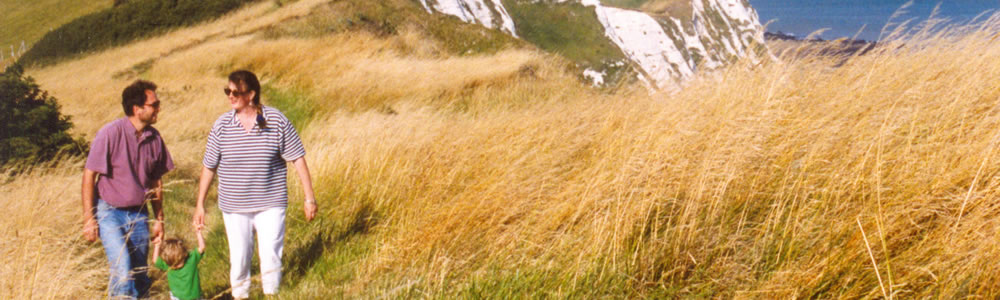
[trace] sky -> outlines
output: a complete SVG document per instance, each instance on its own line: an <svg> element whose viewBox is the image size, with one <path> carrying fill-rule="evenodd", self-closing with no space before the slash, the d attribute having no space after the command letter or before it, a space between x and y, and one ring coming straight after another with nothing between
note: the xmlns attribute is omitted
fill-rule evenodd
<svg viewBox="0 0 1000 300"><path fill-rule="evenodd" d="M938 16L947 18L953 22L969 22L982 13L993 13L1000 8L1000 0L962 0L938 1L914 0L909 7L901 8L909 1L903 0L871 1L853 0L749 0L750 4L758 13L762 24L770 23L767 27L768 31L790 33L800 37L804 37L820 29L829 28L818 37L825 39L832 39L857 36L857 38L872 41L879 39L880 33L892 15L902 8L904 12L892 22L896 23L915 18L915 22L925 20L929 17L936 6L941 5Z"/></svg>

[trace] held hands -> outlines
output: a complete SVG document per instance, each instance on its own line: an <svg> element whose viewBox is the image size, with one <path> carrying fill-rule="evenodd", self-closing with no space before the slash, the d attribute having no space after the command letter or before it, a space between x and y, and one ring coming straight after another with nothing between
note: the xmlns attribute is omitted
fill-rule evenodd
<svg viewBox="0 0 1000 300"><path fill-rule="evenodd" d="M153 239L162 239L164 232L163 225L163 221L159 220L155 220L153 226L152 230L152 234L155 238Z"/></svg>
<svg viewBox="0 0 1000 300"><path fill-rule="evenodd" d="M205 211L204 207L196 207L192 217L192 224L196 230L200 230L199 231L203 229L205 225L204 219Z"/></svg>

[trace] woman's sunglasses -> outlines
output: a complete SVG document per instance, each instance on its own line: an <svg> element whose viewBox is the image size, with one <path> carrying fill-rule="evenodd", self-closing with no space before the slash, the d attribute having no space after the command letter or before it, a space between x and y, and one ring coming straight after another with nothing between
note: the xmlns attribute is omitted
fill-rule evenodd
<svg viewBox="0 0 1000 300"><path fill-rule="evenodd" d="M224 88L224 93L228 96L232 94L233 96L240 97L248 94L250 92L248 91L241 92L239 91L233 90L227 87L228 88Z"/></svg>

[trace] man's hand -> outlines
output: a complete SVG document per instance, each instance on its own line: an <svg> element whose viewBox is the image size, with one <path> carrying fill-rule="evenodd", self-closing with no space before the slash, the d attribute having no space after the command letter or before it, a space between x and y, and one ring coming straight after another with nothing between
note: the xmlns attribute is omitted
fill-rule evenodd
<svg viewBox="0 0 1000 300"><path fill-rule="evenodd" d="M98 223L94 215L95 196L95 184L98 173L88 169L84 169L81 191L83 226L83 235L85 239L91 242L96 241L99 235Z"/></svg>
<svg viewBox="0 0 1000 300"><path fill-rule="evenodd" d="M98 230L98 224L96 219L91 217L84 221L83 230L83 235L86 240L90 242L96 241L99 235Z"/></svg>
<svg viewBox="0 0 1000 300"><path fill-rule="evenodd" d="M153 225L152 234L154 238L154 240L157 239L161 239L163 236L164 231L163 228L163 221L156 220Z"/></svg>
<svg viewBox="0 0 1000 300"><path fill-rule="evenodd" d="M318 209L318 205L314 199L307 199L304 204L303 208L306 219L309 221L313 220L315 216Z"/></svg>

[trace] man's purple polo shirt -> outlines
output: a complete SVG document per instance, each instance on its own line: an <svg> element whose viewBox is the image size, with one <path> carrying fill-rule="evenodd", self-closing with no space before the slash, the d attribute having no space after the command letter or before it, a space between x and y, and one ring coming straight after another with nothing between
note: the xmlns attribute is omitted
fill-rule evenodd
<svg viewBox="0 0 1000 300"><path fill-rule="evenodd" d="M144 203L146 190L150 188L163 175L175 167L164 143L157 130L148 125L143 131L141 137L137 138L135 133L136 129L127 118L122 118L109 123L98 131L92 143L85 167L102 175L97 184L97 190L100 197L109 204L115 207L131 207L140 205Z"/></svg>

